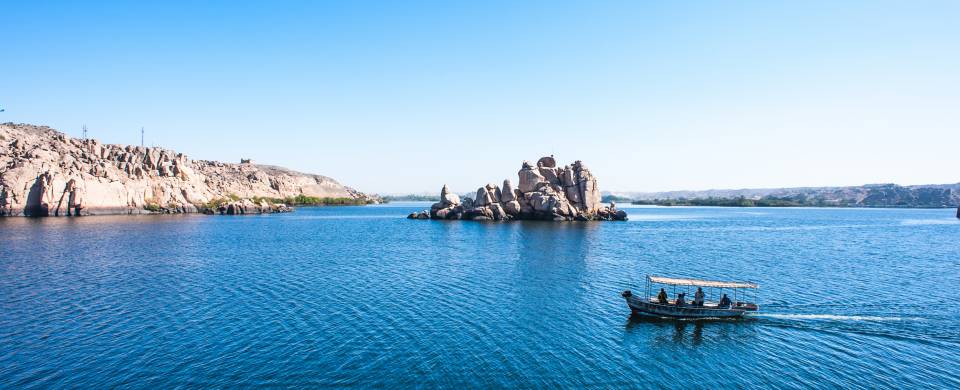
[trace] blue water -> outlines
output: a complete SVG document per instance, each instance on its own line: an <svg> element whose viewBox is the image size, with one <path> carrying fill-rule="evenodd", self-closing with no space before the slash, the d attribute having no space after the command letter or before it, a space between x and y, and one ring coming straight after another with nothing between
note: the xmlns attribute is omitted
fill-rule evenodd
<svg viewBox="0 0 960 390"><path fill-rule="evenodd" d="M141 388L257 386L606 387L960 388L960 225L952 210L657 208L630 209L631 222L588 223L417 221L402 218L423 204L398 206L302 208L291 214L262 216L131 216L0 220L0 388L22 387ZM656 321L631 319L619 292L641 289L645 273L759 281L763 317L738 321Z"/></svg>

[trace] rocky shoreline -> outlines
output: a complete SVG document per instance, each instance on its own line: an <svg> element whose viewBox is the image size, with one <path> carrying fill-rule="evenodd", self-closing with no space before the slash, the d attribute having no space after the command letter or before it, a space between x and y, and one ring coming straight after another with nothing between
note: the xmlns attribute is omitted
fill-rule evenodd
<svg viewBox="0 0 960 390"><path fill-rule="evenodd" d="M587 167L579 160L570 165L558 168L553 156L540 158L535 166L524 160L518 175L518 185L516 189L508 178L504 180L502 187L492 183L478 189L475 198L466 197L462 199L443 185L440 196L440 201L432 205L431 209L408 215L410 219L497 221L523 220L576 221L602 220L607 221L622 221L628 219L626 211L617 209L615 204L602 205L600 191L596 179Z"/></svg>
<svg viewBox="0 0 960 390"><path fill-rule="evenodd" d="M67 216L120 214L195 213L233 215L288 212L293 210L285 199L331 200L353 204L379 203L379 198L359 192L325 176L302 173L275 166L254 164L252 160L244 160L239 164L189 159L186 155L162 148L125 145L103 144L93 139L72 138L49 127L24 124L2 123L0 127L0 216Z"/></svg>

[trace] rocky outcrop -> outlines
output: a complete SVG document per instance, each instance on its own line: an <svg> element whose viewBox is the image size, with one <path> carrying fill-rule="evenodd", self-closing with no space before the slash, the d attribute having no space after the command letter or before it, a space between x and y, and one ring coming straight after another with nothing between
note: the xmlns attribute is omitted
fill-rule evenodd
<svg viewBox="0 0 960 390"><path fill-rule="evenodd" d="M218 206L216 210L219 214L224 215L262 214L267 213L276 213L293 211L289 207L284 204L275 204L262 200L258 204L249 199L244 200L231 202ZM207 214L212 214L212 210L208 211L204 210Z"/></svg>
<svg viewBox="0 0 960 390"><path fill-rule="evenodd" d="M627 220L626 211L616 209L615 204L603 205L597 180L586 166L580 160L563 167L558 167L553 157L542 157L535 166L524 161L518 174L518 185L516 189L509 179L503 181L502 187L491 183L477 189L475 199L466 198L462 201L444 185L441 191L441 201L432 205L428 215L433 219L495 220L500 221L520 219L564 221L615 220ZM414 213L407 217L418 220L424 213Z"/></svg>
<svg viewBox="0 0 960 390"><path fill-rule="evenodd" d="M407 219L429 219L431 218L430 213L426 210L419 212L414 212L408 215Z"/></svg>
<svg viewBox="0 0 960 390"><path fill-rule="evenodd" d="M342 185L329 177L301 173L278 167L248 163L236 164L190 159L184 154L161 148L102 144L92 139L75 139L47 127L20 124L0 123L0 215L17 216L58 216L104 214L177 213L192 212L242 214L289 211L289 206L268 200L301 196L324 198L345 198L357 200L361 203L378 201L377 199Z"/></svg>

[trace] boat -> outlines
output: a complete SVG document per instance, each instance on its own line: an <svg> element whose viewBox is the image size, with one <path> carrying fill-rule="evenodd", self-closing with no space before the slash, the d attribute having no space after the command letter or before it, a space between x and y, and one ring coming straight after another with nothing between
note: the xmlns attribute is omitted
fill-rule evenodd
<svg viewBox="0 0 960 390"><path fill-rule="evenodd" d="M625 300L633 315L655 317L678 318L738 318L759 312L759 307L756 301L759 285L755 283L741 282L718 281L684 278L674 278L648 275L646 279L645 288L643 295L635 294L628 290L623 291L621 295ZM691 291L695 291L697 287L703 288L704 296L704 303L696 305L688 298L685 303L677 305L677 299L668 299L662 302L656 296L660 288L664 288L669 296L677 297L682 292L687 297L692 297ZM722 306L720 301L726 290L730 303L725 302ZM748 296L752 298L752 302L748 300Z"/></svg>

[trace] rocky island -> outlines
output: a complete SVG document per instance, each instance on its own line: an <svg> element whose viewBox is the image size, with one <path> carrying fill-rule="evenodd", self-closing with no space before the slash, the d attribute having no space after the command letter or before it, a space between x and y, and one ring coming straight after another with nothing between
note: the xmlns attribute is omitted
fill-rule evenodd
<svg viewBox="0 0 960 390"><path fill-rule="evenodd" d="M410 214L407 218L416 219L476 220L494 220L498 221L517 220L583 221L598 220L627 220L626 211L617 209L613 203L607 206L601 204L601 194L595 177L581 161L562 167L557 167L555 159L551 156L540 158L535 166L525 160L518 174L519 178L517 189L509 179L504 180L502 187L492 183L478 189L475 198L466 197L462 199L457 194L451 193L445 184L441 190L440 201L432 205L429 211Z"/></svg>
<svg viewBox="0 0 960 390"><path fill-rule="evenodd" d="M75 139L48 127L24 124L0 123L0 216L70 216L100 214L193 213L247 214L289 211L291 203L312 203L357 204L376 203L378 199L342 185L329 177L302 173L275 166L253 164L249 159L237 164L189 159L186 155L162 148L104 144L92 139Z"/></svg>

